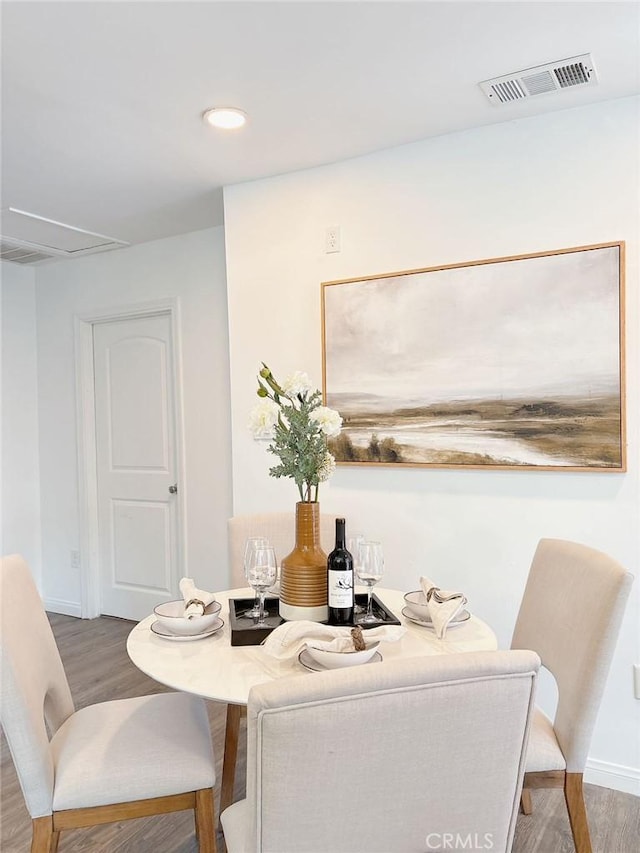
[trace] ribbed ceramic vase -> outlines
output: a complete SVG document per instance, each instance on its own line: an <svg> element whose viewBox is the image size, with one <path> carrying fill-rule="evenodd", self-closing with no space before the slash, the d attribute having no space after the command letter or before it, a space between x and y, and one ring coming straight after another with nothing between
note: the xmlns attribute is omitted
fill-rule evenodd
<svg viewBox="0 0 640 853"><path fill-rule="evenodd" d="M296 507L295 546L292 552L281 561L279 614L286 620L308 620L321 622L328 620L327 591L327 557L320 546L320 510L318 502L297 502Z"/></svg>

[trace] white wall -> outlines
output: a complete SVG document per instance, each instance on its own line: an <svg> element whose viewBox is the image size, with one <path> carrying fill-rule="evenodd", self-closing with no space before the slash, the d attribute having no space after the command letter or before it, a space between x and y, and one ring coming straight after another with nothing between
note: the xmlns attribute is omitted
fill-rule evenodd
<svg viewBox="0 0 640 853"><path fill-rule="evenodd" d="M234 512L293 508L297 493L292 482L268 478L269 457L263 444L252 441L244 425L255 398L255 375L262 359L280 376L294 369L304 369L321 384L320 282L324 281L618 240L627 242L627 351L629 470L627 474L372 468L341 468L321 491L322 510L346 515L351 529L377 533L384 543L387 559L386 585L413 590L422 571L446 587L465 589L475 611L496 628L501 646L508 645L531 558L539 538L546 536L577 540L607 551L639 576L625 620L590 753L607 773L591 773L592 780L640 792L640 704L632 695L632 663L640 661L638 642L638 593L640 589L638 435L638 343L640 339L638 281L639 120L637 99L622 100L459 133L320 168L229 188L225 193L225 228L230 334ZM342 252L323 254L324 229L337 223L342 229Z"/></svg>
<svg viewBox="0 0 640 853"><path fill-rule="evenodd" d="M37 584L41 584L40 501L39 482L36 347L35 294L35 275L33 267L21 266L14 263L0 262L1 366L1 381L0 424L1 439L0 554L21 553L29 564Z"/></svg>
<svg viewBox="0 0 640 853"><path fill-rule="evenodd" d="M186 482L182 485L187 507L186 530L186 565L181 568L205 588L225 588L227 584L226 522L231 506L228 359L228 340L223 237L222 228L214 228L111 252L43 266L36 272L43 562L43 591L48 608L79 616L81 599L80 570L71 568L70 551L79 548L79 524L73 317L100 309L131 305L165 297L175 297L179 300L184 416L185 468Z"/></svg>

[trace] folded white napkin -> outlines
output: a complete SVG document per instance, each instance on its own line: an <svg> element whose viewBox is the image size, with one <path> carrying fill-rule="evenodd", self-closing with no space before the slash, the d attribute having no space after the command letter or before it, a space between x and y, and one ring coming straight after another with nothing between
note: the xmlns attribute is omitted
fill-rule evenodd
<svg viewBox="0 0 640 853"><path fill-rule="evenodd" d="M215 594L201 590L196 587L192 578L183 577L179 583L179 588L185 603L185 617L191 619L197 616L203 615L206 607L210 604L215 601Z"/></svg>
<svg viewBox="0 0 640 853"><path fill-rule="evenodd" d="M427 607L436 635L440 639L444 638L447 628L467 603L467 599L463 593L443 590L439 588L428 578L420 577L420 585L427 601Z"/></svg>
<svg viewBox="0 0 640 853"><path fill-rule="evenodd" d="M330 626L315 622L302 620L283 623L272 631L264 641L263 646L269 655L279 659L297 656L304 647L308 646L329 651L347 651L354 648L349 627ZM400 639L407 630L403 626L389 625L368 629L362 632L366 642L379 641L394 642Z"/></svg>

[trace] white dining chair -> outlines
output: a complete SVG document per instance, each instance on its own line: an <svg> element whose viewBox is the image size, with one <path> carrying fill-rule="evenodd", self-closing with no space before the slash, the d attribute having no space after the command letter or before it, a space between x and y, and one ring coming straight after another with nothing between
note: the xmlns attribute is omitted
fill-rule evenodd
<svg viewBox="0 0 640 853"><path fill-rule="evenodd" d="M532 814L531 790L535 788L563 788L576 853L591 853L592 849L583 793L583 775L592 733L632 582L634 577L609 556L584 545L564 540L543 539L538 544L529 573L511 644L512 649L533 649L540 655L543 666L553 674L557 684L558 702L553 722L538 708L534 714L526 766L522 805L524 814Z"/></svg>
<svg viewBox="0 0 640 853"><path fill-rule="evenodd" d="M0 566L2 683L0 717L32 823L32 853L56 853L60 831L193 808L200 853L215 853L213 788L216 780L212 744L205 703L197 697L179 693L155 695L100 703L76 711L56 643L39 595L25 561L18 554L3 558Z"/></svg>
<svg viewBox="0 0 640 853"><path fill-rule="evenodd" d="M434 656L379 663L280 679L251 689L248 706L247 796L221 813L228 853L402 853L406 851L449 849L455 836L463 846L473 839L499 853L511 850L524 769L524 758L539 661L536 653L503 651Z"/></svg>
<svg viewBox="0 0 640 853"><path fill-rule="evenodd" d="M228 519L229 560L231 586L234 588L247 586L243 565L245 544L248 537L261 536L268 538L276 553L278 564L293 550L295 542L295 514L284 512L240 515ZM335 516L327 514L320 514L320 537L322 548L327 554L333 549L335 540Z"/></svg>

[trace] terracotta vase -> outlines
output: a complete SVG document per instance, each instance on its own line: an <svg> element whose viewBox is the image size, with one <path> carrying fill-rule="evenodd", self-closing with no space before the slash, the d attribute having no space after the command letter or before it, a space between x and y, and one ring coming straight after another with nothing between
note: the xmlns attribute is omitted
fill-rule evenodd
<svg viewBox="0 0 640 853"><path fill-rule="evenodd" d="M299 620L304 619L321 622L328 620L327 593L327 557L320 546L320 510L318 502L297 502L296 507L296 538L294 550L281 561L279 614L286 620Z"/></svg>

